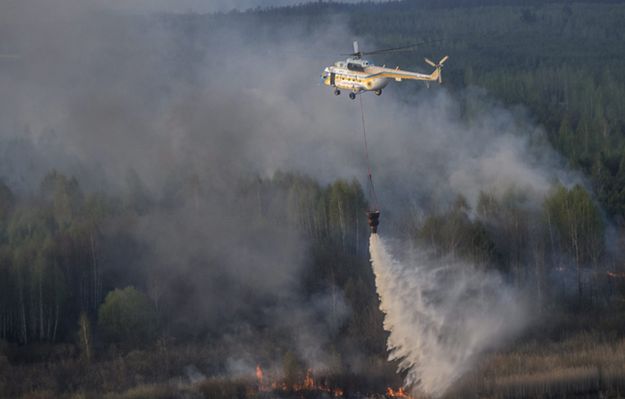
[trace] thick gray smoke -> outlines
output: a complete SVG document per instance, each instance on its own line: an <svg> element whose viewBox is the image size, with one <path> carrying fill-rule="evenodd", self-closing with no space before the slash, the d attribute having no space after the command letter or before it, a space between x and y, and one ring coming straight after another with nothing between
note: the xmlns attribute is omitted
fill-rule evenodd
<svg viewBox="0 0 625 399"><path fill-rule="evenodd" d="M51 2L9 3L0 23L8 32L4 40L21 58L1 61L0 88L15 95L2 97L0 139L33 154L7 154L15 161L0 170L5 178L27 182L51 167L79 175L82 181L96 182L95 187L123 185L129 170L134 170L150 189L159 190L171 169L191 171L226 186L233 176L252 174L267 176L278 170L303 172L326 182L341 178L363 177L366 173L363 155L359 105L343 96L334 98L329 89L318 84L321 70L351 48L352 36L332 20L311 31L294 23L272 28L253 17L224 25L217 19L165 19L123 16L92 4L67 0ZM460 192L474 204L480 189L498 194L514 188L541 197L556 179L569 180L554 154L543 141L543 134L522 112L506 110L475 89L453 96L440 87L416 91L409 103L398 100L393 82L381 97L365 95L364 102L375 176L380 186L381 202L390 206L410 200L451 200ZM372 41L361 38L361 47L373 46ZM19 178L8 172L12 166Z"/></svg>
<svg viewBox="0 0 625 399"><path fill-rule="evenodd" d="M66 1L5 2L0 7L0 47L20 56L0 61L0 92L12 94L0 97L0 177L21 194L35 193L42 178L52 169L77 177L83 189L156 200L168 206L139 216L128 224L131 237L121 236L107 252L118 258L120 265L104 261L119 285L140 283L157 305L175 306L173 327L193 335L208 331L222 341L236 364L242 358L253 371L262 345L255 327L269 325L311 365L320 368L327 362L321 349L349 312L334 286L305 299L300 292L309 249L291 225L283 223L281 196L259 185L256 192L242 194L238 183L258 180L256 176L269 177L279 168L289 170L288 163L266 170L264 159L280 159L283 143L267 135L284 112L282 135L290 122L300 117L297 107L289 117L283 90L295 77L285 74L280 79L267 71L278 71L277 63L263 65L247 53L267 59L267 49L278 48L266 37L258 48L239 37L246 24L233 29L210 27L196 36L187 33L187 21L147 16L128 16L94 2ZM136 239L143 249L128 248L129 239ZM318 71L313 72L311 87L316 87ZM136 276L145 269L148 278ZM297 61L287 67L297 68Z"/></svg>
<svg viewBox="0 0 625 399"><path fill-rule="evenodd" d="M497 274L481 272L471 265L451 259L431 259L425 251L412 252L406 261L399 261L390 254L388 244L377 235L373 234L370 239L370 253L381 309L384 314L384 328L390 333L388 338L389 360L398 360L399 369L406 372L406 385L417 392L436 397L440 396L475 363L477 357L487 349L495 348L522 328L527 319L523 302L519 293L505 284Z"/></svg>
<svg viewBox="0 0 625 399"><path fill-rule="evenodd" d="M240 315L241 323L236 333L246 331L245 318L250 303L293 303L289 310L269 306L263 315L272 320L299 320L296 340L302 347L313 348L326 339L323 329L337 326L319 317L330 313L327 298L318 298L313 305L299 303L297 283L305 266L307 244L285 225L257 227L251 222L256 203L239 195L235 182L255 176L268 177L280 170L309 174L325 184L338 178L366 177L358 104L318 84L321 70L351 48L352 39L360 39L362 49L373 46L371 39L354 37L336 19L311 27L298 21L272 27L253 16L221 20L217 17L155 17L126 15L117 7L95 1L11 1L0 3L0 48L20 56L14 59L0 59L0 93L9 93L0 97L0 178L23 192L33 191L43 175L53 168L77 177L85 189L124 192L140 189L173 203L167 212L137 218L133 233L152 252L150 257L132 260L153 271L151 296L176 298L181 319L214 325L225 315ZM559 166L558 158L544 142L542 132L520 111L503 109L478 89L452 95L442 87L417 91L406 101L398 96L392 82L381 97L365 95L364 102L374 171L384 216L383 222L400 219L405 209L426 210L452 200L461 193L474 205L481 190L500 195L510 190L524 191L537 205L554 181L576 179ZM469 349L453 372L461 370L473 353ZM163 292L163 280L177 289ZM178 188L177 195L167 196L172 186ZM445 54L422 54L434 59Z"/></svg>

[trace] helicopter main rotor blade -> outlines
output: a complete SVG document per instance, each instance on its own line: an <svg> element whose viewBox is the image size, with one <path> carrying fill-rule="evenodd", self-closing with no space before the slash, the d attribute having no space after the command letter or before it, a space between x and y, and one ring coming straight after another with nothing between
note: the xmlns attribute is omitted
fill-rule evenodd
<svg viewBox="0 0 625 399"><path fill-rule="evenodd" d="M343 56L357 57L361 57L367 55L387 54L392 53L409 51L417 47L427 44L436 43L442 41L442 39L438 39L434 40L430 40L414 43L410 45L396 47L376 50L370 51L359 51L358 42L354 41L354 53L345 53L339 54Z"/></svg>
<svg viewBox="0 0 625 399"><path fill-rule="evenodd" d="M429 65L433 67L436 67L436 64L432 61L427 58L424 58L424 61Z"/></svg>
<svg viewBox="0 0 625 399"><path fill-rule="evenodd" d="M415 48L423 45L437 42L442 40L434 40L432 41L425 41L414 43L410 45L403 46L384 49L376 50L368 52L361 52L362 55L367 55L384 54L398 52L402 52L409 51Z"/></svg>

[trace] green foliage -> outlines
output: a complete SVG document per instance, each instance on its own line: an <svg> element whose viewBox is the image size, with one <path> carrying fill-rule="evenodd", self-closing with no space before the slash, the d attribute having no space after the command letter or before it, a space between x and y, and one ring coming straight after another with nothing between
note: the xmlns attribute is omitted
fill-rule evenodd
<svg viewBox="0 0 625 399"><path fill-rule="evenodd" d="M155 306L148 297L133 287L127 287L123 289L117 289L108 293L103 304L100 307L98 311L98 326L106 339L112 342L130 343L134 345L149 342L156 336L157 330L157 316Z"/></svg>
<svg viewBox="0 0 625 399"><path fill-rule="evenodd" d="M4 228L4 224L12 211L15 204L15 199L14 195L8 186L2 181L0 181L0 233Z"/></svg>
<svg viewBox="0 0 625 399"><path fill-rule="evenodd" d="M596 265L604 249L604 224L598 208L587 191L583 187L576 185L570 190L562 186L557 186L546 200L544 205L548 223L555 229L561 248L565 251L579 264L591 264Z"/></svg>
<svg viewBox="0 0 625 399"><path fill-rule="evenodd" d="M67 339L75 333L74 326L81 312L87 312L92 318L102 298L102 273L99 263L98 244L102 237L100 229L101 225L110 221L113 214L111 204L102 195L90 194L85 198L76 179L67 177L56 172L51 172L42 180L36 201L29 198L16 197L0 185L0 207L7 212L0 221L0 281L7 285L0 295L0 319L5 321L0 326L0 337L24 343L32 341L56 341L60 338Z"/></svg>
<svg viewBox="0 0 625 399"><path fill-rule="evenodd" d="M68 178L63 175L53 171L42 180L40 191L42 198L52 204L52 215L57 225L60 229L64 229L70 225L73 219L78 212L83 199L78 182L75 178Z"/></svg>
<svg viewBox="0 0 625 399"><path fill-rule="evenodd" d="M470 219L468 214L470 209L464 197L459 196L451 207L447 211L440 213L434 213L428 216L424 221L417 234L419 238L438 250L440 254L449 254L470 259L479 264L488 264L495 260L495 246L484 225L481 221L474 221Z"/></svg>

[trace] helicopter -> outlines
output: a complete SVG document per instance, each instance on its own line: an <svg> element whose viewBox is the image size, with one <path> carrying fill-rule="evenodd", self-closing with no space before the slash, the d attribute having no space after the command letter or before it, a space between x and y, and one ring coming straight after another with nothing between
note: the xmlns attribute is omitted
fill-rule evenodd
<svg viewBox="0 0 625 399"><path fill-rule="evenodd" d="M381 54L404 51L417 46L415 45L365 52L359 50L358 41L353 41L353 53L347 54L348 58L344 61L337 61L333 66L329 66L324 69L321 78L324 85L334 88L334 94L338 96L342 90L348 90L350 99L355 99L357 94L369 91L373 92L378 96L382 94L382 90L393 80L400 82L404 80L419 80L427 83L437 81L442 84L441 69L449 57L445 56L437 63L425 58L427 64L436 69L430 74L425 74L402 70L398 67L394 69L376 66L362 57L367 55Z"/></svg>

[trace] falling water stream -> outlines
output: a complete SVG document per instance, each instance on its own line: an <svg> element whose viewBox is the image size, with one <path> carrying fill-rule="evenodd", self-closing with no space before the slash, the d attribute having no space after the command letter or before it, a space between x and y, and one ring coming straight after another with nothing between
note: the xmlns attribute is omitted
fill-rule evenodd
<svg viewBox="0 0 625 399"><path fill-rule="evenodd" d="M384 329L389 332L387 344L390 360L398 361L398 369L406 373L405 385L414 392L438 398L475 363L478 356L488 349L496 347L523 327L527 318L517 291L507 286L497 273L480 271L469 263L430 257L427 251L411 250L406 261L400 261L390 254L387 242L376 234L372 234L370 240L370 254L381 310L384 314Z"/></svg>

